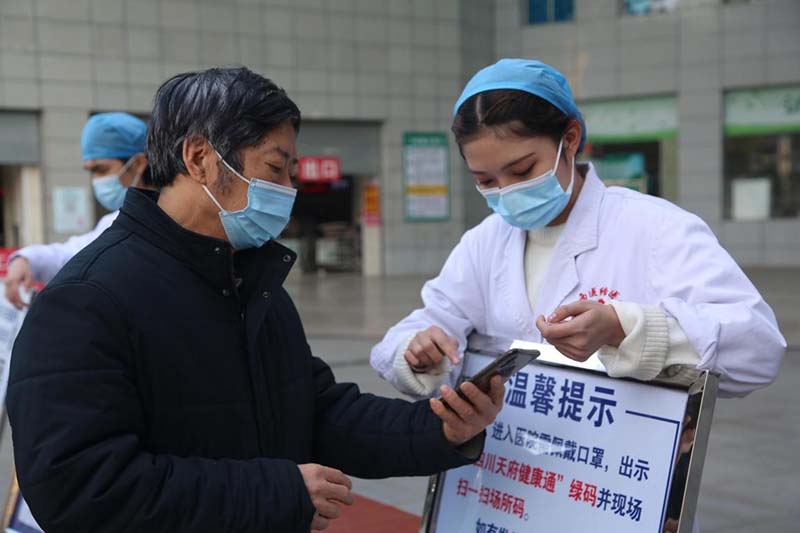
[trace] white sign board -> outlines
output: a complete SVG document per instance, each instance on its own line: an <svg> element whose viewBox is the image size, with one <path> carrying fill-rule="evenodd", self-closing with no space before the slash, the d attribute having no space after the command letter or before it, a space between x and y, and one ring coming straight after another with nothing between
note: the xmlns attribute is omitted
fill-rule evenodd
<svg viewBox="0 0 800 533"><path fill-rule="evenodd" d="M53 192L53 222L54 228L57 233L70 234L87 232L91 228L90 213L86 190L82 187L63 187L54 187Z"/></svg>
<svg viewBox="0 0 800 533"><path fill-rule="evenodd" d="M564 531L613 531L618 533L662 530L687 400L687 392L614 379L592 372L533 363L518 373L508 382L504 407L492 427L488 428L484 453L476 464L448 471L443 479L433 533L455 533L497 531L510 533ZM470 354L466 361L465 375L470 377L493 359L489 356Z"/></svg>
<svg viewBox="0 0 800 533"><path fill-rule="evenodd" d="M734 220L766 220L770 218L772 191L772 182L770 178L766 177L760 178L757 177L753 178L747 178L733 179L731 183L732 197L732 215Z"/></svg>

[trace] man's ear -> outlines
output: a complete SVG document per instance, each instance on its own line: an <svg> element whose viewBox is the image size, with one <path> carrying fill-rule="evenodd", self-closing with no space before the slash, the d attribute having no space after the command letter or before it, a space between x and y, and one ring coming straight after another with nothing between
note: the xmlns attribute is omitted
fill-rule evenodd
<svg viewBox="0 0 800 533"><path fill-rule="evenodd" d="M198 136L184 138L182 149L182 154L187 176L202 185L206 185L212 180L215 174L210 170L216 167L217 160L217 156L210 144L205 138Z"/></svg>

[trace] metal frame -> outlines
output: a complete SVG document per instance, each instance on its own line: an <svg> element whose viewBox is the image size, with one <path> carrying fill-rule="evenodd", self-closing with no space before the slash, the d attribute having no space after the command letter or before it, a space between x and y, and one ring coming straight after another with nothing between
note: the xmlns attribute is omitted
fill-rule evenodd
<svg viewBox="0 0 800 533"><path fill-rule="evenodd" d="M719 375L704 370L689 387L654 380L647 383L648 386L686 390L688 399L681 430L681 440L687 430L695 430L689 451L684 454L678 452L669 492L669 501L676 501L680 498L680 511L676 519L668 514L658 533L692 533L700 488L702 474L718 390ZM430 477L422 518L420 533L434 533L441 494L439 490L447 473L443 472ZM479 335L472 335L464 357L465 361L471 353L496 357L510 346L511 341ZM602 372L534 360L533 365L555 366L577 372L606 375ZM627 378L619 378L626 381L643 382ZM459 383L470 376L463 376L463 370ZM688 454L688 458L680 457Z"/></svg>

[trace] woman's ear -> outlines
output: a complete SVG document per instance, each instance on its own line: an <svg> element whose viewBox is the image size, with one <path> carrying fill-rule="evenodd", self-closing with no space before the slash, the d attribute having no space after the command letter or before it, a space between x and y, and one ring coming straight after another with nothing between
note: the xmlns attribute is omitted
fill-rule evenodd
<svg viewBox="0 0 800 533"><path fill-rule="evenodd" d="M580 122L575 119L570 119L570 120L564 135L564 146L565 152L568 157L568 162L571 162L574 157L576 157L580 145L582 134L582 127Z"/></svg>
<svg viewBox="0 0 800 533"><path fill-rule="evenodd" d="M217 156L213 149L206 139L198 136L184 138L182 149L182 154L187 176L202 185L207 185L214 177L209 175L211 166L216 164Z"/></svg>

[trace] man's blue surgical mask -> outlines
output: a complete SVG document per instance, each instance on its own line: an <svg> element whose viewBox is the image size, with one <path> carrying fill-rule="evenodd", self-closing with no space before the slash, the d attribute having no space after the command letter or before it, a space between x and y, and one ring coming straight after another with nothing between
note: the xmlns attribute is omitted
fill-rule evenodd
<svg viewBox="0 0 800 533"><path fill-rule="evenodd" d="M111 211L119 210L122 206L128 189L120 182L120 176L126 172L134 160L131 156L118 173L108 175L93 179L92 182L93 191L96 199L106 210ZM135 187L141 177L138 174L130 186Z"/></svg>
<svg viewBox="0 0 800 533"><path fill-rule="evenodd" d="M559 143L557 158L553 169L536 178L531 179L502 188L477 189L485 198L490 208L502 216L505 221L512 226L526 230L544 227L554 220L564 209L571 196L574 182L575 164L574 157L572 163L571 176L569 185L565 191L558 180L556 173L560 159L563 140Z"/></svg>
<svg viewBox="0 0 800 533"><path fill-rule="evenodd" d="M249 184L247 195L248 202L245 208L240 210L231 212L224 209L204 184L203 188L220 211L219 215L226 235L233 248L237 250L260 247L270 240L278 237L285 228L289 221L297 191L292 188L283 186L255 178L247 179L233 168L216 152L222 163L240 179Z"/></svg>

